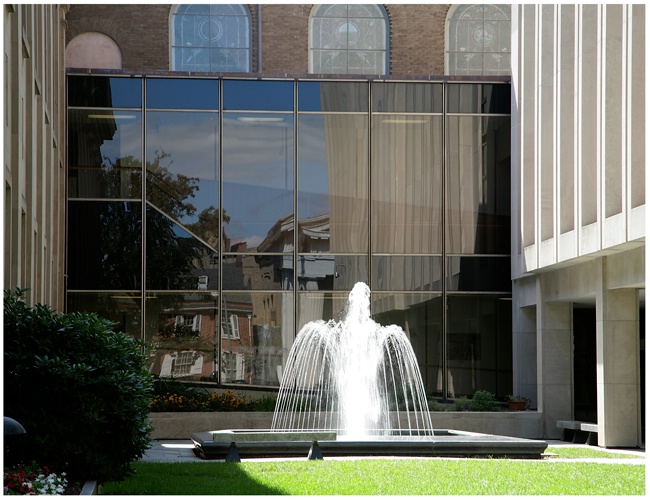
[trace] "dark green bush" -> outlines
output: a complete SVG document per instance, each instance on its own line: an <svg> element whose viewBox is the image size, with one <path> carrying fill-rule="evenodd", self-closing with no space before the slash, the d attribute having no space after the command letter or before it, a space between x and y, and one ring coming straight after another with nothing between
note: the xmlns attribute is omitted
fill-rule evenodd
<svg viewBox="0 0 650 500"><path fill-rule="evenodd" d="M274 412L277 400L277 397L266 396L255 400L251 403L253 411Z"/></svg>
<svg viewBox="0 0 650 500"><path fill-rule="evenodd" d="M475 411L495 411L499 410L500 406L494 394L488 391L484 390L477 390L474 394L471 400L470 405L470 410Z"/></svg>
<svg viewBox="0 0 650 500"><path fill-rule="evenodd" d="M131 471L131 462L142 457L150 442L148 417L151 398L151 378L146 369L143 343L113 329L113 323L93 313L77 313L59 314L46 305L38 304L31 308L22 300L25 290L4 292L4 413L21 422L27 432L20 453L27 462L34 460L49 467L55 472L66 472L70 480L123 480Z"/></svg>
<svg viewBox="0 0 650 500"><path fill-rule="evenodd" d="M454 401L448 408L449 411L472 411L471 405L471 401L466 396L462 396Z"/></svg>
<svg viewBox="0 0 650 500"><path fill-rule="evenodd" d="M221 392L212 392L200 387L196 387L173 379L163 378L154 378L153 389L154 396L151 405L151 412L182 412L215 411L225 412L232 411L274 411L277 398L266 396L254 400L241 394L229 390Z"/></svg>

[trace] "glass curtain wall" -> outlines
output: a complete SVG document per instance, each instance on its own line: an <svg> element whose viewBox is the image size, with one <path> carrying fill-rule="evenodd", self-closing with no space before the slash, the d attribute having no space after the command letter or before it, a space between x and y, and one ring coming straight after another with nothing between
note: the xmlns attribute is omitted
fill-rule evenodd
<svg viewBox="0 0 650 500"><path fill-rule="evenodd" d="M372 290L371 312L376 322L401 326L412 342L428 392L442 397L470 396L480 388L505 396L511 389L511 353L509 244L509 85L435 82L264 80L70 75L69 80L68 241L68 310L92 310L116 322L121 330L146 341L150 348L149 370L157 376L225 384L277 387L296 332L313 319L339 319L354 283L367 282Z"/></svg>

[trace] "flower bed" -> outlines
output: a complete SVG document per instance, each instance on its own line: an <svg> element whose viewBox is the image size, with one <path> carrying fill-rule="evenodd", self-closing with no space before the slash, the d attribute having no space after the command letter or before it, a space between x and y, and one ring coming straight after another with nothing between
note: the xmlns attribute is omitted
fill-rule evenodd
<svg viewBox="0 0 650 500"><path fill-rule="evenodd" d="M267 396L257 399L252 399L229 390L221 392L211 392L204 389L177 387L168 387L168 383L157 388L151 403L150 412L217 412L274 411L276 398Z"/></svg>
<svg viewBox="0 0 650 500"><path fill-rule="evenodd" d="M251 404L229 391L221 393L217 393L197 392L188 394L168 393L155 396L151 402L151 412L162 412L173 411L182 412L205 411L246 411Z"/></svg>
<svg viewBox="0 0 650 500"><path fill-rule="evenodd" d="M68 482L65 471L58 474L51 472L47 466L40 466L33 461L31 465L19 465L4 468L4 494L11 495L62 495L68 493Z"/></svg>

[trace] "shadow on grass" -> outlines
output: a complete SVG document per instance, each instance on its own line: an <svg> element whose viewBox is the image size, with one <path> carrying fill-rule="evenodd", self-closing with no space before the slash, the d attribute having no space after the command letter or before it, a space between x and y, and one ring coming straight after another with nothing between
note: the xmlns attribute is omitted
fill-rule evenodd
<svg viewBox="0 0 650 500"><path fill-rule="evenodd" d="M120 482L110 482L101 486L100 494L105 495L286 495L285 491L262 484L253 478L242 468L241 463L222 462L190 463L164 463L142 462L134 465L135 473L125 480Z"/></svg>

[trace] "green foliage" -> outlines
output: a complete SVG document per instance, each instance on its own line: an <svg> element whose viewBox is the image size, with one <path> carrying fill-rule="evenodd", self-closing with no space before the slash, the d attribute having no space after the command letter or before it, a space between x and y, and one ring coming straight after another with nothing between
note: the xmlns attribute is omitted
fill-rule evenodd
<svg viewBox="0 0 650 500"><path fill-rule="evenodd" d="M432 397L428 397L427 400L428 406L430 411L444 411L446 410L448 405L446 405L440 402L436 399Z"/></svg>
<svg viewBox="0 0 650 500"><path fill-rule="evenodd" d="M470 405L470 411L495 411L499 410L500 406L494 394L488 391L484 390L477 390L474 394L471 400Z"/></svg>
<svg viewBox="0 0 650 500"><path fill-rule="evenodd" d="M172 379L156 378L154 382L154 396L151 403L151 412L186 412L209 411L274 411L276 398L272 397L266 397L254 400L231 391L226 391L219 393L208 391L202 388L194 387Z"/></svg>
<svg viewBox="0 0 650 500"><path fill-rule="evenodd" d="M142 342L113 329L113 323L93 313L58 314L47 305L38 304L31 308L22 300L26 290L4 291L4 412L24 425L27 433L20 449L21 458L49 464L54 472L66 472L70 479L121 480L131 471L131 462L142 457L150 442L149 408L151 399L151 378L146 369Z"/></svg>
<svg viewBox="0 0 650 500"><path fill-rule="evenodd" d="M229 391L218 393L201 390L189 391L184 394L170 393L155 396L152 401L151 406L151 412L186 412L209 411L245 411L249 409L250 403Z"/></svg>
<svg viewBox="0 0 650 500"><path fill-rule="evenodd" d="M448 408L449 411L470 411L472 410L471 406L471 402L466 396L462 396L454 401Z"/></svg>
<svg viewBox="0 0 650 500"><path fill-rule="evenodd" d="M252 411L270 412L274 412L277 400L277 397L264 396L264 397L251 401Z"/></svg>

